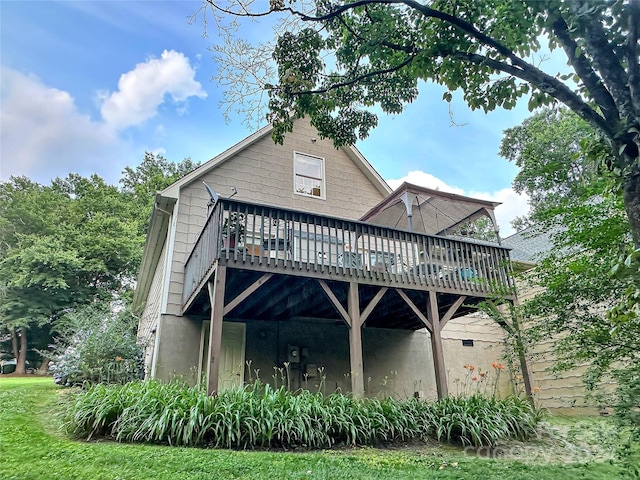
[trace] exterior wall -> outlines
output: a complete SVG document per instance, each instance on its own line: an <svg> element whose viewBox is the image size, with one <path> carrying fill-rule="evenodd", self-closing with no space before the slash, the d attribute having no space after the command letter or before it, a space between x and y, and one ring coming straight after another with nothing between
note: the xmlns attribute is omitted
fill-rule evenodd
<svg viewBox="0 0 640 480"><path fill-rule="evenodd" d="M553 373L552 368L555 362L555 355L553 351L553 340L549 340L536 345L530 364L535 383L540 389L536 396L540 405L553 411L564 414L596 414L603 406L598 405L589 396L583 380L585 374L589 368L589 364L584 364L563 372ZM599 392L615 385L611 384L599 384Z"/></svg>
<svg viewBox="0 0 640 480"><path fill-rule="evenodd" d="M169 291L167 312L178 316L181 312L183 272L184 264L204 224L207 212L206 207L209 197L202 183L203 180L224 197L231 194L231 187L237 187L235 199L351 219L359 218L384 197L351 159L343 149L336 150L330 140L322 140L306 119L296 121L295 130L286 137L283 145L276 145L268 135L237 154L181 190L177 208L177 225ZM294 194L293 151L325 158L325 170L326 200Z"/></svg>
<svg viewBox="0 0 640 480"><path fill-rule="evenodd" d="M463 388L465 380L470 376L462 365L473 365L494 374L491 364L495 362L505 364L503 341L507 333L491 320L476 314L472 314L450 321L442 332L444 352L450 393L454 394ZM583 382L583 376L589 366L585 364L565 372L553 373L551 370L555 361L553 350L555 339L550 339L537 344L529 355L529 364L534 386L540 390L535 394L537 405L562 414L584 414L597 413L599 406L594 404L588 397L588 393ZM510 372L505 369L500 376L499 391L503 394L513 391L512 375L521 375L519 368L514 372ZM532 288L521 282L518 286L519 301L523 302L540 292L541 288ZM463 347L461 339L474 339L474 347ZM610 385L604 384L600 388L610 388Z"/></svg>
<svg viewBox="0 0 640 480"><path fill-rule="evenodd" d="M363 347L365 388L370 396L382 397L392 395L398 396L402 398L409 398L416 395L422 398L437 399L437 394L430 336L426 329L415 331L384 329L373 329L363 328Z"/></svg>
<svg viewBox="0 0 640 480"><path fill-rule="evenodd" d="M283 373L273 367L283 368L288 359L289 346L301 347L301 364L290 363L290 389L306 388L315 391L321 388L326 394L338 390L348 393L351 389L348 327L340 323L287 320L289 321L247 321L245 365L237 365L237 372L243 371L245 382L259 378L263 382L278 386L288 382L282 377ZM367 396L382 398L388 396L407 398L414 396L430 399L437 399L430 335L426 330L413 331L366 328L362 331L365 392ZM162 314L160 328L161 334L157 355L156 377L166 381L177 374L193 384L197 379L197 371L201 355L201 320ZM443 332L443 340L450 393L455 395L462 385L455 379L461 379L467 371L462 368L463 361L487 371L493 361L498 361L501 354L499 341L491 340L491 326L478 320L470 325L450 325L461 321L451 320ZM499 385L500 392L510 391L506 371ZM474 347L462 347L459 338L474 338ZM484 326L489 326L489 334L483 331Z"/></svg>
<svg viewBox="0 0 640 480"><path fill-rule="evenodd" d="M502 395L512 393L511 376L504 358L505 353L503 341L506 335L505 331L490 319L478 314L473 314L450 320L442 331L443 346L447 376L449 393L453 395L480 392L492 394L498 376L496 369L492 367L493 363L503 364L506 368L500 372L497 387L497 394ZM474 346L462 346L462 340L473 340ZM465 369L464 365L469 366L473 365L475 369L472 374L469 368ZM479 375L480 371L485 372L484 376Z"/></svg>
<svg viewBox="0 0 640 480"><path fill-rule="evenodd" d="M336 323L296 321L249 321L247 327L246 361L250 362L251 373L245 368L245 382L258 377L265 383L282 385L281 373L273 367L283 367L283 363L288 360L288 346L301 346L301 364L290 363L292 389L307 388L313 391L321 388L326 394L338 390L348 393L351 389L348 329L346 325ZM416 393L425 398L437 398L429 334L425 331L414 332L398 330L363 328L363 356L366 396L381 396L412 397ZM310 376L305 380L304 374L308 372ZM327 377L321 382L321 375ZM272 377L275 373L277 381Z"/></svg>
<svg viewBox="0 0 640 480"><path fill-rule="evenodd" d="M202 321L186 317L161 314L157 332L158 336L155 372L155 378L165 381L177 376L191 384L195 384L197 380L197 371L199 363Z"/></svg>
<svg viewBox="0 0 640 480"><path fill-rule="evenodd" d="M556 373L552 371L556 358L554 351L555 339L548 339L536 345L530 355L530 368L535 384L540 390L535 396L540 405L553 411L564 414L595 414L600 410L601 406L594 403L593 399L589 398L589 393L586 388L583 379L589 367L586 363L569 370ZM525 301L533 297L543 289L541 287L533 288L521 282L518 286L519 297L521 302ZM597 387L601 392L613 387L614 383L602 383ZM524 328L528 327L524 323Z"/></svg>
<svg viewBox="0 0 640 480"><path fill-rule="evenodd" d="M153 358L155 339L161 312L164 274L166 251L166 241L161 253L156 270L153 277L146 304L140 319L138 330L138 342L144 345L145 351L144 361L146 374L149 375Z"/></svg>

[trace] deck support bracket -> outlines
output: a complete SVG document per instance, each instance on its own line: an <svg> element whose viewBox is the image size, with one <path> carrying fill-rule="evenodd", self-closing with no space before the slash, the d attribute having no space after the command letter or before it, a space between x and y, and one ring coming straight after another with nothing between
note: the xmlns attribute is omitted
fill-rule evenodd
<svg viewBox="0 0 640 480"><path fill-rule="evenodd" d="M347 324L350 328L352 325L352 321L350 313L346 310L330 288L324 280L318 280L321 287L329 299L343 319Z"/></svg>
<svg viewBox="0 0 640 480"><path fill-rule="evenodd" d="M377 305L384 295L388 290L388 287L382 287L371 300L362 312L360 318L361 324L364 324Z"/></svg>
<svg viewBox="0 0 640 480"><path fill-rule="evenodd" d="M431 333L433 333L433 327L431 323L427 318L414 303L406 294L405 292L400 289L396 289L396 291L399 295L401 297L414 313L421 321L424 325L427 330Z"/></svg>
<svg viewBox="0 0 640 480"><path fill-rule="evenodd" d="M239 305L245 300L259 288L267 282L273 275L272 273L262 275L257 281L256 281L248 287L238 295L230 302L224 307L224 315L228 315L231 311Z"/></svg>

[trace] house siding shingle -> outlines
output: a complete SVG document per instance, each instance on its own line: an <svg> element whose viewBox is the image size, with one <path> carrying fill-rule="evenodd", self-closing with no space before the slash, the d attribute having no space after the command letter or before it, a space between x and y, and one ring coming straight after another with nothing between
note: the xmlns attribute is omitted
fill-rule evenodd
<svg viewBox="0 0 640 480"><path fill-rule="evenodd" d="M168 301L167 313L178 315L181 313L183 272L184 264L206 220L209 196L202 183L204 181L223 197L231 195L231 187L237 187L235 199L351 219L357 219L384 197L351 159L343 149L335 149L330 140L320 139L315 131L306 120L299 120L296 124L294 131L287 136L283 145L276 145L270 137L264 137L181 189L177 210L177 225ZM293 157L295 151L325 158L325 170L326 200L302 196L294 193Z"/></svg>
<svg viewBox="0 0 640 480"><path fill-rule="evenodd" d="M145 368L149 369L152 359L155 335L152 331L157 328L161 312L165 261L167 245L165 241L151 285L146 304L140 319L138 331L138 341L145 346Z"/></svg>

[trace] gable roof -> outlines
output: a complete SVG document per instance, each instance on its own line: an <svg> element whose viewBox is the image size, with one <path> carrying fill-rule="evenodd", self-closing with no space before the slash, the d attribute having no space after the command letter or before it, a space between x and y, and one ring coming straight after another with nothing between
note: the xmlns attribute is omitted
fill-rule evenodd
<svg viewBox="0 0 640 480"><path fill-rule="evenodd" d="M181 188L197 180L215 168L232 158L239 152L249 147L265 137L271 134L273 127L269 124L255 132L236 144L211 159L196 169L181 178L160 192L161 195L177 199ZM392 192L392 190L387 183L372 166L355 146L340 147L369 180L380 193L385 196Z"/></svg>
<svg viewBox="0 0 640 480"><path fill-rule="evenodd" d="M472 198L465 196L422 187L405 182L363 216L362 221L392 228L409 230L408 213L405 201L411 206L412 226L411 230L418 233L441 235L454 231L459 227L482 216L488 216L495 224L494 209L501 203Z"/></svg>
<svg viewBox="0 0 640 480"><path fill-rule="evenodd" d="M157 193L155 205L151 215L151 219L140 269L138 275L138 281L134 295L133 305L135 310L141 308L146 301L161 252L168 234L168 212L172 211L182 188L196 181L209 172L233 157L238 153L271 134L273 129L272 125L267 125L247 137L174 182L163 190ZM389 195L393 191L386 182L365 158L355 146L340 147L383 196Z"/></svg>

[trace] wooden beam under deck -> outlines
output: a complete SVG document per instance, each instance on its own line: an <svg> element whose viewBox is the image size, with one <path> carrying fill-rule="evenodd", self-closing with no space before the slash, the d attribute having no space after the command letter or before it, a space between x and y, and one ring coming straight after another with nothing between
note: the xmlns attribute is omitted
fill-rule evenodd
<svg viewBox="0 0 640 480"><path fill-rule="evenodd" d="M224 299L226 284L226 266L219 266L216 270L214 280L208 283L208 288L211 305L211 318L208 360L207 391L209 395L217 394L218 387L220 364L220 359L224 305Z"/></svg>
<svg viewBox="0 0 640 480"><path fill-rule="evenodd" d="M274 275L272 274L265 274L259 279L243 291L224 307L224 315L227 315L229 313L265 283Z"/></svg>
<svg viewBox="0 0 640 480"><path fill-rule="evenodd" d="M350 370L352 390L352 395L357 398L364 396L364 375L362 345L362 324L360 319L358 283L352 281L349 285L348 306L348 312L351 322L349 333L350 359L351 370Z"/></svg>
<svg viewBox="0 0 640 480"><path fill-rule="evenodd" d="M333 292L326 283L325 281L319 279L319 284L327 296L338 312L342 317L349 327L352 327L352 323L351 314L346 311L342 305ZM350 285L350 296L351 294L351 283ZM349 296L349 300L352 298ZM357 289L357 283L356 286Z"/></svg>
<svg viewBox="0 0 640 480"><path fill-rule="evenodd" d="M388 290L388 287L383 287L378 291L369 303L365 308L361 314L361 323L364 324L379 302Z"/></svg>

